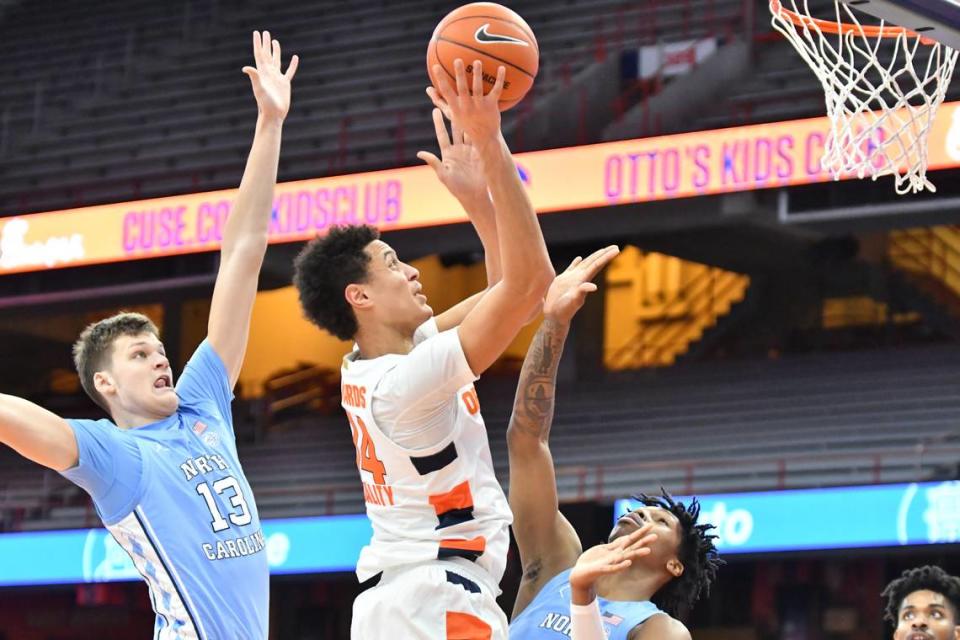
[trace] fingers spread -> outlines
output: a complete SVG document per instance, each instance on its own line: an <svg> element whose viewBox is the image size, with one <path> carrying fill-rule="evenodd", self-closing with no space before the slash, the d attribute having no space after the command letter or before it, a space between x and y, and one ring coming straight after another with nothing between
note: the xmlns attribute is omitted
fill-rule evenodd
<svg viewBox="0 0 960 640"><path fill-rule="evenodd" d="M299 65L299 59L298 55L293 55L291 59L287 70L284 74L288 81L293 79L295 75Z"/></svg>
<svg viewBox="0 0 960 640"><path fill-rule="evenodd" d="M504 87L505 77L506 70L504 66L499 66L498 68L496 80L494 86L488 95L492 100L499 101L501 95Z"/></svg>
<svg viewBox="0 0 960 640"><path fill-rule="evenodd" d="M625 546L630 546L640 540L650 532L653 527L653 523L648 523L627 535L617 539L619 540L623 540Z"/></svg>
<svg viewBox="0 0 960 640"><path fill-rule="evenodd" d="M482 62L479 60L474 60L472 68L472 77L473 83L472 94L474 98L481 98L483 94Z"/></svg>
<svg viewBox="0 0 960 640"><path fill-rule="evenodd" d="M587 272L587 279L593 279L599 271L615 258L619 253L619 248L612 246L597 251L586 258L580 266Z"/></svg>
<svg viewBox="0 0 960 640"><path fill-rule="evenodd" d="M442 162L437 156L429 152L421 151L416 154L416 156L428 165L435 171L439 173L442 168Z"/></svg>
<svg viewBox="0 0 960 640"><path fill-rule="evenodd" d="M260 66L262 59L262 44L261 35L259 31L254 31L252 36L253 44L253 50L255 65Z"/></svg>
<svg viewBox="0 0 960 640"><path fill-rule="evenodd" d="M456 91L448 79L447 74L439 64L433 66L434 76L438 85L437 87L443 99L449 104L457 95Z"/></svg>
<svg viewBox="0 0 960 640"><path fill-rule="evenodd" d="M469 96L464 61L458 57L454 62L456 86L457 92L456 92L459 97L465 97Z"/></svg>
<svg viewBox="0 0 960 640"><path fill-rule="evenodd" d="M570 264L565 270L565 272L569 272L582 262L583 258L580 256L576 256Z"/></svg>
<svg viewBox="0 0 960 640"><path fill-rule="evenodd" d="M432 112L432 117L435 129L435 132L441 151L445 151L451 144L451 143L441 111L436 107Z"/></svg>
<svg viewBox="0 0 960 640"><path fill-rule="evenodd" d="M630 559L626 559L616 563L603 566L601 570L603 573L610 574L618 572L630 567L632 563Z"/></svg>

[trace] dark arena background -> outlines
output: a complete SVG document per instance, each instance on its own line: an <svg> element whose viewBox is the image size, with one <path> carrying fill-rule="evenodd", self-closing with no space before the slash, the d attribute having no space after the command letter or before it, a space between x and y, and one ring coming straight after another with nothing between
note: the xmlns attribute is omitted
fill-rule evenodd
<svg viewBox="0 0 960 640"><path fill-rule="evenodd" d="M623 248L576 319L561 367L552 443L563 510L588 545L604 540L626 497L663 488L678 496L699 495L727 563L712 591L684 619L697 640L878 640L891 637L879 593L903 569L930 563L960 573L960 131L949 131L960 102L960 83L948 91L929 150L937 193L897 197L890 179L832 181L818 164L828 129L822 87L790 45L771 28L767 0L516 0L510 4L536 32L542 65L530 95L504 115L504 131L535 206L556 268L609 243ZM419 271L435 312L484 287L483 252L468 222L414 154L436 148L423 56L434 25L459 3L373 0L0 0L0 389L69 416L102 417L81 390L69 347L85 324L121 309L143 311L157 321L176 373L203 337L217 262L216 241L245 162L256 109L240 67L248 63L250 31L266 28L301 60L282 148L271 235L234 411L240 457L257 499L271 571L270 638L279 640L347 639L353 598L362 590L351 570L369 533L348 425L340 409L339 362L351 345L320 333L303 319L291 284L293 258L306 240L337 223L369 222ZM150 637L154 622L148 592L125 554L103 529L84 491L0 446L0 640L65 640ZM505 432L522 359L537 326L532 324L478 384L494 460L507 483ZM520 578L513 549L500 602L509 612Z"/></svg>

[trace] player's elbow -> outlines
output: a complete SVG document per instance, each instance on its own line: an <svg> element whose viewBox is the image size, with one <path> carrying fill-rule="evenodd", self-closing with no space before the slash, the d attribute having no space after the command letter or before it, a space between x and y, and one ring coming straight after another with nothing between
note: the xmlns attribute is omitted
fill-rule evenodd
<svg viewBox="0 0 960 640"><path fill-rule="evenodd" d="M555 273L548 261L546 264L532 270L519 284L517 294L518 299L526 306L532 309L539 308L542 304L546 294L555 277Z"/></svg>
<svg viewBox="0 0 960 640"><path fill-rule="evenodd" d="M237 239L233 242L224 244L221 251L221 264L232 263L248 266L259 271L268 246L268 240L267 233L253 234Z"/></svg>
<svg viewBox="0 0 960 640"><path fill-rule="evenodd" d="M531 454L544 452L550 453L546 439L546 429L538 428L534 425L521 425L522 418L512 418L507 430L507 441L509 453L513 455L518 454L525 457Z"/></svg>

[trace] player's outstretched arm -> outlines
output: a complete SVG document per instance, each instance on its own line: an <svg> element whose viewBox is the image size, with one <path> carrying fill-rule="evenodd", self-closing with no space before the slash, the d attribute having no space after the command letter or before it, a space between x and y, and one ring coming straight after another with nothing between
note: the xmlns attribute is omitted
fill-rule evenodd
<svg viewBox="0 0 960 640"><path fill-rule="evenodd" d="M32 461L57 471L63 471L77 465L79 456L77 442L73 431L64 419L33 403L18 397L0 394L0 443L10 447L26 458Z"/></svg>
<svg viewBox="0 0 960 640"><path fill-rule="evenodd" d="M513 615L518 615L552 577L573 566L581 552L581 543L574 529L559 510L554 467L549 445L549 434L553 419L557 370L572 318L583 305L586 295L597 288L591 281L618 253L617 247L607 247L582 260L578 258L550 286L544 304L544 319L524 360L507 434L510 472L509 499L514 516L513 528L519 551L523 576Z"/></svg>
<svg viewBox="0 0 960 640"><path fill-rule="evenodd" d="M285 73L281 71L281 45L271 38L269 32L253 32L254 67L244 67L242 71L249 76L258 107L258 115L253 142L235 203L224 230L220 266L214 290L208 324L208 337L212 346L225 364L232 386L238 378L247 345L251 313L257 290L259 273L266 250L280 150L282 127L290 106L292 81L298 66L298 56L293 56Z"/></svg>
<svg viewBox="0 0 960 640"><path fill-rule="evenodd" d="M489 290L463 320L458 334L471 370L478 375L487 369L503 352L540 305L554 274L534 210L519 177L515 164L501 132L498 102L503 89L505 68L499 68L495 85L487 95L483 95L482 77L483 73L480 61L473 61L473 88L468 88L464 62L459 59L455 61L456 89L451 85L442 69L435 69L440 96L448 107L452 120L465 134L476 148L494 207L502 274L501 280Z"/></svg>
<svg viewBox="0 0 960 640"><path fill-rule="evenodd" d="M418 152L417 156L432 168L440 181L460 203L478 234L484 250L487 276L487 290L501 279L499 248L494 207L489 195L483 173L478 151L460 127L453 123L449 134L444 121L444 110L449 120L449 109L437 96L434 89L430 87L428 94L437 106L432 113L440 153L440 157L425 151ZM485 290L464 300L436 317L438 329L442 331L458 326L484 295Z"/></svg>

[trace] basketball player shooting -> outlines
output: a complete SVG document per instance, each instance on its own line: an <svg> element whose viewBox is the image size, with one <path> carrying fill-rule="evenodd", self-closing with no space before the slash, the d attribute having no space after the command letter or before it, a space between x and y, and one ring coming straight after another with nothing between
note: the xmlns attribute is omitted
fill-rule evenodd
<svg viewBox="0 0 960 640"><path fill-rule="evenodd" d="M370 226L339 227L311 242L297 258L295 280L306 316L325 331L356 343L356 349L344 358L342 368L342 401L352 432L373 538L360 554L356 572L361 581L377 579L377 585L361 594L354 603L351 637L361 639L507 638L507 620L495 601L506 562L511 517L505 496L495 476L487 436L473 382L499 357L540 305L554 274L537 220L500 129L499 99L506 71L500 67L494 87L484 96L480 61L474 61L471 92L462 59L455 62L455 88L443 77L438 92L452 119L452 139L448 139L440 113L434 113L442 159L421 153L450 191L462 201L485 246L488 273L503 272L498 282L435 318L421 290L418 271L401 260ZM492 211L492 225L484 213Z"/></svg>
<svg viewBox="0 0 960 640"><path fill-rule="evenodd" d="M608 247L574 263L554 280L543 303L544 318L523 363L508 434L510 475L509 500L514 516L513 526L523 573L510 628L510 637L525 640L570 637L580 640L687 640L691 636L683 624L672 617L679 607L692 606L713 581L720 564L708 524L698 524L699 506L696 501L684 506L665 494L661 497L639 496L643 506L619 519L607 542L583 552L579 537L569 521L559 512L555 473L549 445L549 434L553 418L557 370L572 318L596 286L591 281L617 254L616 247ZM650 602L655 595L663 610Z"/></svg>
<svg viewBox="0 0 960 640"><path fill-rule="evenodd" d="M257 289L258 274L265 254L284 121L290 106L292 80L299 62L294 55L286 72L281 72L281 48L268 32L253 34L254 67L246 67L258 108L255 136L233 210L225 226L219 270L213 292L207 336L187 364L176 386L157 327L143 315L124 312L86 327L74 347L75 361L84 391L111 416L110 420L66 420L24 399L0 394L0 441L30 460L58 471L90 494L100 518L148 584L156 619L153 638L238 639L265 640L268 636L269 574L264 539L253 495L237 458L230 404L246 350L251 312Z"/></svg>

